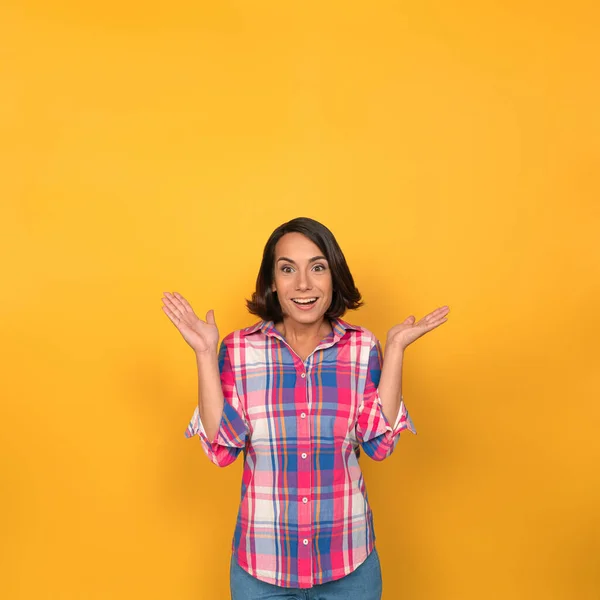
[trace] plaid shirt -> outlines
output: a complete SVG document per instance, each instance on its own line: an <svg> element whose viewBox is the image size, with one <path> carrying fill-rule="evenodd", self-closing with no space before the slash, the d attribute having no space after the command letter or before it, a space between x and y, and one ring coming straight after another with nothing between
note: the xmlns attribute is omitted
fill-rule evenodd
<svg viewBox="0 0 600 600"><path fill-rule="evenodd" d="M384 415L377 389L382 367L381 344L370 331L337 319L332 322L333 330L304 362L290 347L271 321L262 321L251 327L234 331L224 338L219 348L219 367L225 403L219 430L213 442L206 437L197 406L185 434L188 438L198 435L204 450L213 463L221 467L229 466L243 451L244 461L240 505L231 548L240 566L255 578L278 586L305 588L341 578L356 569L373 550L375 538L372 513L358 459L360 448L373 459L381 461L393 452L402 430L416 432L402 400L396 423L392 429Z"/></svg>

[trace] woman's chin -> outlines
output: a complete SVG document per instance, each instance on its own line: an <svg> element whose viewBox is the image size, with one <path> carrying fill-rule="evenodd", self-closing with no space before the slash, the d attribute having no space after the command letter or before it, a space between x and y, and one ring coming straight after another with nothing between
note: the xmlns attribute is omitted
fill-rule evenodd
<svg viewBox="0 0 600 600"><path fill-rule="evenodd" d="M286 318L299 323L304 324L314 323L320 321L324 316L324 312L320 310L316 307L310 310L297 309L293 307L283 313Z"/></svg>

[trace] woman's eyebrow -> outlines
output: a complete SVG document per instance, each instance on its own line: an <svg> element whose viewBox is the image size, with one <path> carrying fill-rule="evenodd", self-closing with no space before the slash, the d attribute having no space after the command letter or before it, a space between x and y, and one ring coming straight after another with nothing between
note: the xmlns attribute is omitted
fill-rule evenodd
<svg viewBox="0 0 600 600"><path fill-rule="evenodd" d="M318 256L313 257L307 262L311 263L314 262L318 260L326 260L325 256L320 255ZM297 263L292 259L287 257L279 257L276 262L283 261L289 262L295 264Z"/></svg>

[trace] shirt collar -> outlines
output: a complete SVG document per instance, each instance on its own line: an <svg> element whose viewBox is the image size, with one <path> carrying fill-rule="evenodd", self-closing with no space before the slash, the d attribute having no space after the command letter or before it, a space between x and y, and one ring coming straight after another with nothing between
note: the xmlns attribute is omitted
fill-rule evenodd
<svg viewBox="0 0 600 600"><path fill-rule="evenodd" d="M264 334L275 337L282 337L275 327L274 321L270 320L261 320L253 325L242 330L242 336L247 336L260 331ZM349 323L339 318L336 318L331 320L333 331L333 342L335 343L341 339L348 330L353 330L360 331L360 327Z"/></svg>

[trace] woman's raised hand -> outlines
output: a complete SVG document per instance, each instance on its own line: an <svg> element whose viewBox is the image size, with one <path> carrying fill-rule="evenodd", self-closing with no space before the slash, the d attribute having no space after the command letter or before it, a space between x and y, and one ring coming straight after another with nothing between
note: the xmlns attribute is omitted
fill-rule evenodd
<svg viewBox="0 0 600 600"><path fill-rule="evenodd" d="M388 333L387 338L386 347L396 347L403 350L410 344L423 335L447 321L447 316L450 310L448 306L438 308L415 323L415 318L412 314L401 323L392 327Z"/></svg>
<svg viewBox="0 0 600 600"><path fill-rule="evenodd" d="M219 339L219 334L212 309L207 312L205 321L198 318L191 306L185 298L178 293L164 292L163 301L163 310L182 335L185 340L192 348L196 353L215 352L217 348Z"/></svg>

